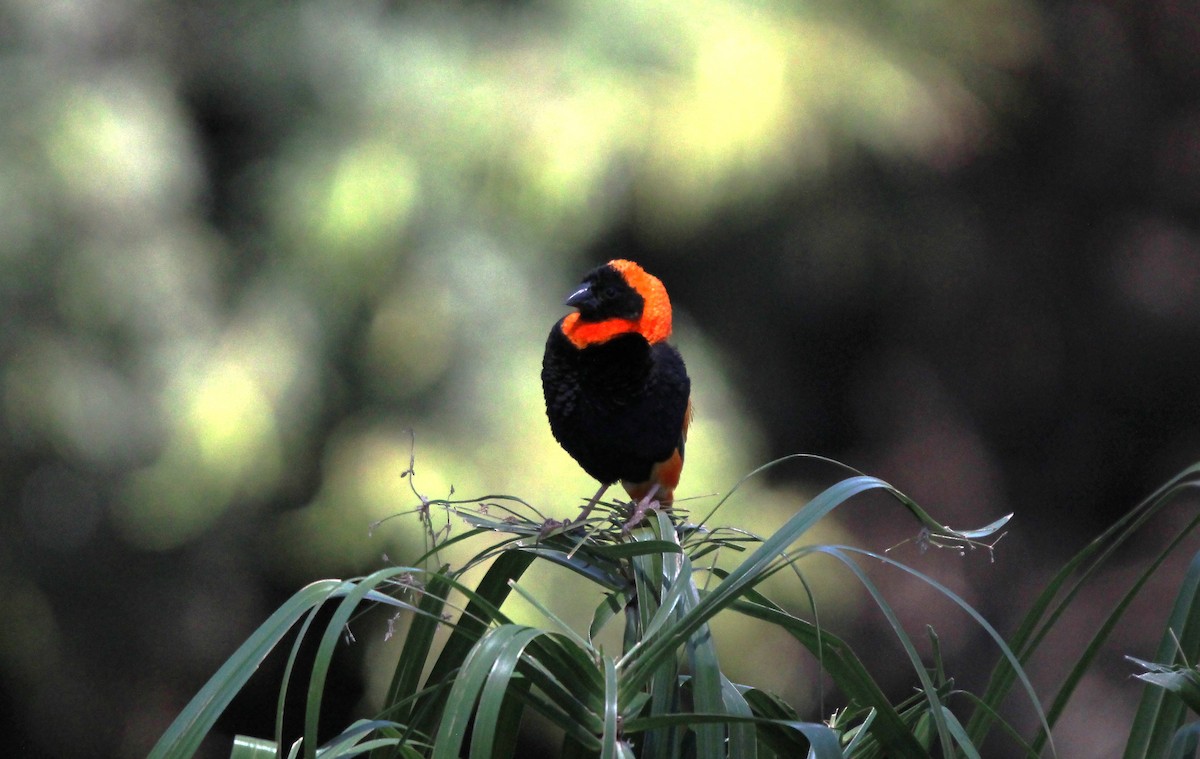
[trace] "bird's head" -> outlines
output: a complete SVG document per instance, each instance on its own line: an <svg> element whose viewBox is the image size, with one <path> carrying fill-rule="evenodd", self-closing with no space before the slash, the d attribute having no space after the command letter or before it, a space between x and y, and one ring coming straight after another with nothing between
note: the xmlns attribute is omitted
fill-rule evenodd
<svg viewBox="0 0 1200 759"><path fill-rule="evenodd" d="M668 296L662 282L632 261L617 259L598 267L587 274L577 289L566 299L565 304L577 308L577 312L567 316L562 325L563 332L577 347L582 348L606 341L621 334L634 332L642 335L651 344L667 339L671 332L671 308Z"/></svg>

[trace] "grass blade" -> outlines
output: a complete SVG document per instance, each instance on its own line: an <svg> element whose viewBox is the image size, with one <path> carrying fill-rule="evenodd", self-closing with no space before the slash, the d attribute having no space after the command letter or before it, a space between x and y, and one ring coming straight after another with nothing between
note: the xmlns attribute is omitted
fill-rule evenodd
<svg viewBox="0 0 1200 759"><path fill-rule="evenodd" d="M601 739L600 759L616 759L620 741L618 720L619 710L619 694L617 686L617 673L615 663L611 657L605 656L603 659L605 683L603 709L603 729Z"/></svg>
<svg viewBox="0 0 1200 759"><path fill-rule="evenodd" d="M861 706L877 710L869 728L881 744L891 747L894 756L915 759L924 759L928 753L913 737L909 729L847 643L828 631L818 630L810 622L791 615L754 590L733 604L731 608L740 613L772 623L787 632L820 659L825 670L850 700Z"/></svg>
<svg viewBox="0 0 1200 759"><path fill-rule="evenodd" d="M922 691L929 707L928 713L933 722L940 740L943 753L949 759L953 758L953 748L949 728L945 720L943 706L938 695L937 689L929 675L914 644L880 590L870 579L859 565L845 553L848 547L838 546L816 546L811 550L830 555L838 559L855 575L859 582L869 593L891 627L895 636L903 648L920 682Z"/></svg>
<svg viewBox="0 0 1200 759"><path fill-rule="evenodd" d="M454 587L467 593L469 600L457 623L425 680L426 689L438 684L451 683L453 676L482 635L491 621L508 622L498 610L511 591L509 581L519 579L534 560L535 556L516 550L507 550L498 556L473 591L453 583ZM420 734L434 735L441 718L444 701L448 693L445 689L439 689L423 702L420 715L413 717L413 728Z"/></svg>
<svg viewBox="0 0 1200 759"><path fill-rule="evenodd" d="M1055 575L1031 606L1011 639L1010 645L1019 664L1026 662L1091 577L1121 545L1134 535L1149 518L1178 495L1197 486L1196 480L1200 475L1200 463L1186 469L1159 488L1080 551ZM968 722L967 729L974 745L981 747L998 713L999 706L1015 683L1016 671L1006 659L1001 659L994 669L981 701L986 707L975 711Z"/></svg>
<svg viewBox="0 0 1200 759"><path fill-rule="evenodd" d="M276 759L278 745L273 741L238 735L234 739L229 759Z"/></svg>
<svg viewBox="0 0 1200 759"><path fill-rule="evenodd" d="M429 659L436 632L442 622L441 616L445 607L445 595L449 592L450 584L442 572L437 572L428 576L418 604L418 612L412 617L392 681L384 700L384 713L400 723L407 723L411 720L414 697L419 687L423 666ZM381 755L375 759L384 759Z"/></svg>
<svg viewBox="0 0 1200 759"><path fill-rule="evenodd" d="M677 713L637 719L626 722L625 729L626 734L635 734L653 729L668 727L692 727L703 724L743 724L758 727L784 728L800 733L808 742L810 750L816 759L843 759L837 734L825 724L786 720L765 719L761 717L719 713L715 714L703 713ZM731 753L730 756L738 759L737 755Z"/></svg>
<svg viewBox="0 0 1200 759"><path fill-rule="evenodd" d="M1193 723L1177 731L1173 738L1167 759L1196 759L1200 744L1200 724Z"/></svg>
<svg viewBox="0 0 1200 759"><path fill-rule="evenodd" d="M260 664L299 619L310 610L340 592L347 592L352 584L334 580L325 580L307 586L296 593L265 621L207 682L162 735L149 754L149 759L185 759L194 755L202 741L226 707L239 692Z"/></svg>
<svg viewBox="0 0 1200 759"><path fill-rule="evenodd" d="M435 739L432 759L459 759L461 747L464 741L470 718L475 711L474 707L491 669L508 644L518 635L537 635L540 631L522 626L506 625L488 631L470 651L465 659L449 693Z"/></svg>
<svg viewBox="0 0 1200 759"><path fill-rule="evenodd" d="M480 696L472 734L471 759L489 759L493 757L497 734L507 727L499 720L506 703L511 704L513 699L508 696L510 683L516 665L526 646L543 631L530 628L500 628L504 630L513 630L503 644L499 653L492 661ZM481 667L487 665L487 661L481 661Z"/></svg>
<svg viewBox="0 0 1200 759"><path fill-rule="evenodd" d="M697 604L670 626L671 630L648 641L629 665L623 687L631 689L640 689L665 657L671 656L700 626L722 609L728 606L747 589L762 579L763 575L785 550L832 510L853 496L871 489L883 489L893 493L892 487L878 479L864 476L847 479L832 486L814 498L731 572Z"/></svg>
<svg viewBox="0 0 1200 759"><path fill-rule="evenodd" d="M349 619L364 599L382 583L402 574L410 574L417 570L407 567L390 567L378 571L350 585L327 625L316 653L309 682L309 689L305 713L304 736L303 748L306 758L315 759L318 742L318 723L325 682L335 649L341 639ZM388 602L396 602L391 597L383 596Z"/></svg>
<svg viewBox="0 0 1200 759"><path fill-rule="evenodd" d="M1166 691L1159 687L1148 685L1144 688L1141 702L1133 722L1124 759L1142 759L1162 755L1186 717L1182 702L1168 697ZM1197 661L1200 655L1200 561L1200 553L1192 559L1180 588L1155 658L1157 663L1171 663L1182 657L1184 663Z"/></svg>

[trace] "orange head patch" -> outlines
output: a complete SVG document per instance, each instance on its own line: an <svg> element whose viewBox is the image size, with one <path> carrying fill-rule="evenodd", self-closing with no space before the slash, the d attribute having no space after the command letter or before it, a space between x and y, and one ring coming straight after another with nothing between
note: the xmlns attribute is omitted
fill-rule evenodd
<svg viewBox="0 0 1200 759"><path fill-rule="evenodd" d="M641 297L643 303L641 315L637 318L610 318L592 321L583 319L578 312L569 314L562 323L563 334L578 348L604 342L619 335L634 332L642 335L649 343L664 341L670 336L672 328L672 313L669 298L665 288L659 279L648 273L634 262L622 259L611 261L603 267L616 272L627 285Z"/></svg>

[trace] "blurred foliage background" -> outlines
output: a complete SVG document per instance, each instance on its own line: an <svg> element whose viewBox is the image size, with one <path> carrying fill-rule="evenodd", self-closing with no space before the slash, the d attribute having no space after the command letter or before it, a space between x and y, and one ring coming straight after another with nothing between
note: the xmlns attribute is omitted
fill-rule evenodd
<svg viewBox="0 0 1200 759"><path fill-rule="evenodd" d="M514 493L561 519L595 488L553 441L544 420L538 375L544 338L572 284L598 261L636 258L666 281L678 310L676 340L692 370L698 412L680 497L723 492L752 467L791 451L830 455L892 482L954 527L978 526L1013 510L1018 517L995 557L896 551L962 593L1003 630L1054 566L1169 474L1200 457L1200 4L1195 0L1052 0L372 2L0 0L0 606L0 727L22 757L142 756L179 709L252 628L301 583L413 559L423 544L414 518L372 523L418 504L404 473L415 430L417 487L428 495ZM1106 756L1119 744L1137 690L1114 652L1057 736L1065 756ZM748 638L727 654L745 674L823 715L811 663L787 642ZM898 577L891 597L914 624L935 623L954 670L969 685L995 658L968 624ZM720 521L766 532L831 472L798 465L776 471L724 510ZM828 621L884 676L896 657L875 640L883 625L851 590L818 583ZM378 694L399 645L366 626L349 648L340 719ZM915 524L867 502L829 525L823 539L882 549L914 536ZM268 733L276 693L269 674L223 723L224 732ZM1149 656L1148 635L1136 624L1117 637L1121 653ZM567 577L550 575L542 588L587 612L596 599L571 599ZM1052 655L1034 667L1041 684L1059 676ZM1104 602L1123 579L1115 572L1093 594ZM906 695L912 674L895 669L895 694Z"/></svg>

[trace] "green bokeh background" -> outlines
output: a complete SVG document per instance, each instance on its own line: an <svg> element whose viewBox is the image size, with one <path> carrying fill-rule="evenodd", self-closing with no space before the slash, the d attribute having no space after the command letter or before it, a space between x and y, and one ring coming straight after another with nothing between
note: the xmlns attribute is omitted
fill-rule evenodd
<svg viewBox="0 0 1200 759"><path fill-rule="evenodd" d="M975 526L1017 510L1016 532L996 559L900 553L950 583L1004 627L1050 564L1200 450L1194 371L1200 361L1200 6L1193 0L1130 3L1005 0L832 1L247 2L124 0L0 0L0 554L0 725L21 756L139 756L245 635L299 584L412 559L423 543L414 517L377 522L417 505L405 472L416 436L416 487L429 496L511 493L562 519L595 487L555 444L545 423L538 377L544 337L579 274L609 257L634 257L665 279L676 304L676 337L693 377L697 411L681 493L697 511L763 461L797 450L836 456L893 482L953 526ZM822 716L814 664L760 630L722 623L732 669ZM1058 741L1089 756L1107 756L1135 690L1111 661ZM720 521L763 533L778 525L828 472L800 468L763 479L733 501ZM399 647L366 623L356 634L333 718L371 707ZM826 621L867 648L886 678L893 659L871 637L881 626L843 576L812 566ZM916 625L934 621L968 680L987 666L978 637L929 597L896 582L897 605ZM913 536L914 526L874 503L813 538L882 549ZM205 755L226 756L229 734L268 726L274 697L268 676L231 713ZM580 619L595 605L567 577L546 571L534 586ZM1136 630L1118 640L1127 654L1148 655ZM802 609L794 582L774 591Z"/></svg>

